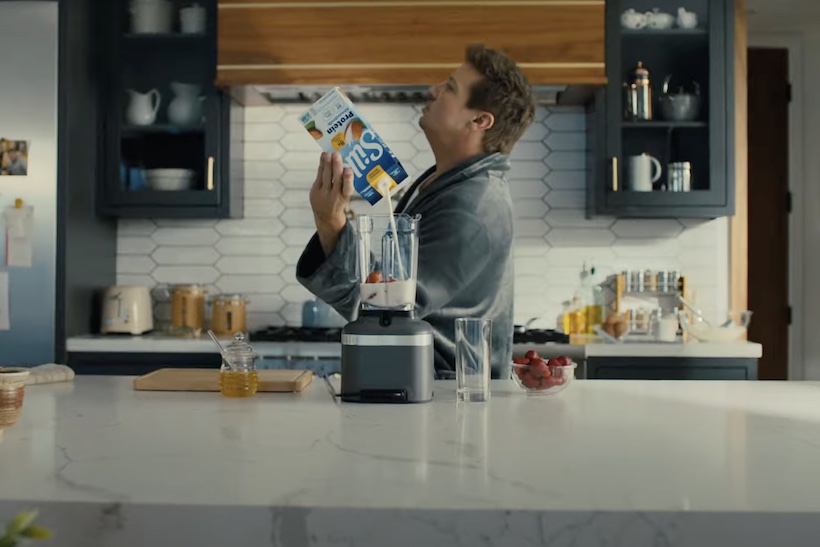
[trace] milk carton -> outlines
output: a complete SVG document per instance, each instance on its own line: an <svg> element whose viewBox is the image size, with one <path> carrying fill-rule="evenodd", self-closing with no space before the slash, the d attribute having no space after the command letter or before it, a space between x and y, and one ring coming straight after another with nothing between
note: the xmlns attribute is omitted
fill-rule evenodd
<svg viewBox="0 0 820 547"><path fill-rule="evenodd" d="M299 117L300 122L317 142L323 151L341 153L345 166L352 170L354 177L354 189L373 206L382 199L381 189L385 187L391 191L407 178L408 174L396 157L339 87L335 87L318 100L304 113Z"/></svg>

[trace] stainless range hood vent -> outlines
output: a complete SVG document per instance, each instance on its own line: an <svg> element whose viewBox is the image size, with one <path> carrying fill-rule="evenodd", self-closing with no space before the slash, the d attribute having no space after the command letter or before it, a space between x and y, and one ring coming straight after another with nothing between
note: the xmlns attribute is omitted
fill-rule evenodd
<svg viewBox="0 0 820 547"><path fill-rule="evenodd" d="M371 85L353 84L339 86L349 96L354 103L386 103L409 104L422 104L427 101L428 86L398 85ZM293 103L299 103L312 104L332 87L328 85L267 85L263 86L250 86L269 102L274 104ZM555 105L558 100L559 94L568 88L563 85L536 85L533 89L538 105Z"/></svg>

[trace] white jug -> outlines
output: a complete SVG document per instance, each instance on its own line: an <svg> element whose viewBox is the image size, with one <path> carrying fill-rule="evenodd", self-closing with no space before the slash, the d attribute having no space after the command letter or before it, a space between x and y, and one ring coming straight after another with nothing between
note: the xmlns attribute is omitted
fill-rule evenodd
<svg viewBox="0 0 820 547"><path fill-rule="evenodd" d="M204 98L199 96L200 90L200 86L195 84L188 84L176 82L172 82L170 86L175 95L168 107L168 118L171 123L175 125L186 126L200 124L203 120L202 107L201 103Z"/></svg>
<svg viewBox="0 0 820 547"><path fill-rule="evenodd" d="M172 31L173 19L173 6L168 0L132 0L129 10L131 14L131 32L140 34L169 33Z"/></svg>
<svg viewBox="0 0 820 547"><path fill-rule="evenodd" d="M154 89L144 94L133 90L128 90L130 101L127 110L126 115L128 123L139 126L144 126L153 124L161 102L161 97L158 90Z"/></svg>
<svg viewBox="0 0 820 547"><path fill-rule="evenodd" d="M653 183L660 179L662 172L662 167L660 162L654 157L645 153L637 156L629 156L627 159L628 185L627 189L632 191L649 192L653 191ZM653 167L655 171L653 176Z"/></svg>

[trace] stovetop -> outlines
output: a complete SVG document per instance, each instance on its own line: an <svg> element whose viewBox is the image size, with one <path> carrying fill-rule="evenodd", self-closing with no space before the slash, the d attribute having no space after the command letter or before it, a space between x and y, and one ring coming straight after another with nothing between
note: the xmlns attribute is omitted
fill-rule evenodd
<svg viewBox="0 0 820 547"><path fill-rule="evenodd" d="M250 341L277 342L330 342L339 343L341 339L341 328L318 328L283 326L270 326L266 328L250 333ZM550 329L530 329L523 333L515 333L513 338L514 344L537 344L558 343L565 344L569 343L569 336Z"/></svg>
<svg viewBox="0 0 820 547"><path fill-rule="evenodd" d="M290 342L294 341L305 342L330 342L341 343L341 328L318 328L302 327L280 326L270 326L264 329L250 333L250 341L278 342Z"/></svg>
<svg viewBox="0 0 820 547"><path fill-rule="evenodd" d="M530 329L522 333L515 332L513 338L514 344L546 344L548 343L569 344L569 335L558 332L552 329Z"/></svg>

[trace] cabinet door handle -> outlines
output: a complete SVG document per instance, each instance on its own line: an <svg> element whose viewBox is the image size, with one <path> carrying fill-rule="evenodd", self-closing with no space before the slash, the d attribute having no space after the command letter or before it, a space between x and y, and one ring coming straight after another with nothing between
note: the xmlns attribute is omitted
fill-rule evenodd
<svg viewBox="0 0 820 547"><path fill-rule="evenodd" d="M612 191L616 192L619 191L619 184L618 161L618 157L613 156L611 160L612 166L612 173L611 177L612 185Z"/></svg>
<svg viewBox="0 0 820 547"><path fill-rule="evenodd" d="M208 157L207 174L207 190L211 192L214 188L214 158L211 156Z"/></svg>

